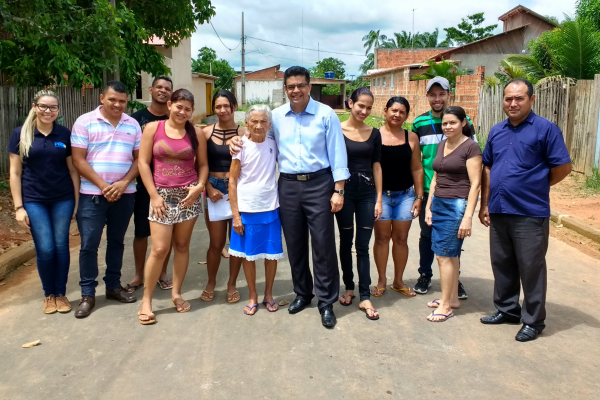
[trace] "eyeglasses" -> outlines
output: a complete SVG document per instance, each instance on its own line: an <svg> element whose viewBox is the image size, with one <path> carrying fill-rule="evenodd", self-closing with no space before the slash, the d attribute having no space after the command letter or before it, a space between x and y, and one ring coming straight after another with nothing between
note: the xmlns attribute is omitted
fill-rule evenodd
<svg viewBox="0 0 600 400"><path fill-rule="evenodd" d="M287 85L285 86L288 91L294 91L297 87L300 91L301 90L307 87L309 85L306 83L300 83L302 84L292 85Z"/></svg>
<svg viewBox="0 0 600 400"><path fill-rule="evenodd" d="M36 105L40 111L44 112L48 110L49 110L54 113L55 111L56 113L59 109L59 106L57 105L53 105L49 106L44 104L36 104Z"/></svg>

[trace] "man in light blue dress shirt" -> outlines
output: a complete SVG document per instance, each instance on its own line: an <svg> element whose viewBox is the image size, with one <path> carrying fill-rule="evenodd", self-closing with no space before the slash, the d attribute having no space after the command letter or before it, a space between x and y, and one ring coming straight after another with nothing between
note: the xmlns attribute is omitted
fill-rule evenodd
<svg viewBox="0 0 600 400"><path fill-rule="evenodd" d="M338 117L330 107L315 101L310 96L311 88L309 71L302 67L291 67L284 72L284 87L290 102L272 111L272 133L276 140L279 151L278 160L280 176L278 184L281 221L291 267L294 290L297 296L287 310L292 314L298 313L309 305L313 297L313 286L318 300L318 305L323 325L328 328L334 328L336 320L332 307L339 295L339 273L335 242L334 213L342 209L345 181L350 176L347 166L347 155L343 134ZM314 278L314 286L309 263L309 233L310 231ZM238 140L230 146L234 152Z"/></svg>

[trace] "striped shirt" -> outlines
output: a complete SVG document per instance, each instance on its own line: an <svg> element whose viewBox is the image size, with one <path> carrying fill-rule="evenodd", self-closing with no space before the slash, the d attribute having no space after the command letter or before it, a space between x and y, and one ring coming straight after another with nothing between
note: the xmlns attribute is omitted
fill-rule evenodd
<svg viewBox="0 0 600 400"><path fill-rule="evenodd" d="M101 105L93 111L80 116L76 121L72 129L71 142L71 147L87 149L86 160L98 175L109 184L119 181L128 173L134 161L133 152L139 150L142 133L139 123L134 119L124 113L116 128L100 113ZM82 176L80 194L102 195L101 190ZM135 183L131 182L124 193L136 193Z"/></svg>

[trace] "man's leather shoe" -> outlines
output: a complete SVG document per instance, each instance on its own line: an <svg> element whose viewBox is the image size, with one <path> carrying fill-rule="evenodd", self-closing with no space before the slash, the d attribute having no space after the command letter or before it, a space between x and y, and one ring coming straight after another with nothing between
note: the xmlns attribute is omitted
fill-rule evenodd
<svg viewBox="0 0 600 400"><path fill-rule="evenodd" d="M323 327L324 326L327 328L332 328L335 326L336 322L336 318L331 305L327 305L320 310Z"/></svg>
<svg viewBox="0 0 600 400"><path fill-rule="evenodd" d="M82 296L82 297L78 306L75 312L75 317L78 318L83 318L88 317L91 313L92 310L95 305L95 297L91 296Z"/></svg>
<svg viewBox="0 0 600 400"><path fill-rule="evenodd" d="M112 290L107 290L106 293L106 298L116 300L123 303L132 303L137 301L137 298L122 287Z"/></svg>
<svg viewBox="0 0 600 400"><path fill-rule="evenodd" d="M521 318L516 318L508 315L499 311L496 312L496 313L480 318L481 323L486 324L493 324L514 323L519 323Z"/></svg>
<svg viewBox="0 0 600 400"><path fill-rule="evenodd" d="M310 305L310 301L305 301L299 298L296 298L290 305L288 309L289 313L291 314L295 314L303 310L309 305Z"/></svg>
<svg viewBox="0 0 600 400"><path fill-rule="evenodd" d="M523 325L523 326L518 333L515 338L516 340L521 342L525 342L537 339L537 338L541 332L542 331L540 331L534 327L527 325Z"/></svg>

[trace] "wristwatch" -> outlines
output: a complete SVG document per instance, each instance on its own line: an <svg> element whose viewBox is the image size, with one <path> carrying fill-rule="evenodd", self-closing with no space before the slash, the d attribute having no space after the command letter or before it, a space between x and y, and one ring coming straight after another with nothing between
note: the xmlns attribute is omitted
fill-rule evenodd
<svg viewBox="0 0 600 400"><path fill-rule="evenodd" d="M415 200L424 200L424 197L420 195L415 195Z"/></svg>
<svg viewBox="0 0 600 400"><path fill-rule="evenodd" d="M344 196L345 192L343 189L341 190L334 190L334 192L340 194L338 195Z"/></svg>

